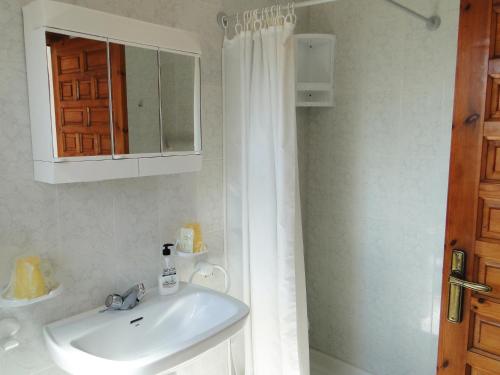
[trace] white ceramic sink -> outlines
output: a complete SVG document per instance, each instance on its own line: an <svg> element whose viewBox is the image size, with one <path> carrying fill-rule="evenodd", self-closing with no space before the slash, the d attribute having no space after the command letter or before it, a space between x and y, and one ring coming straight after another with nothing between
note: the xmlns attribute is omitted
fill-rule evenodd
<svg viewBox="0 0 500 375"><path fill-rule="evenodd" d="M138 306L131 310L121 311L104 311L100 308L49 324L43 328L46 344L53 359L61 368L73 374L156 374L170 370L229 338L242 328L249 311L247 305L227 295L192 284L180 283L179 292L172 296L160 296L155 289L149 292Z"/></svg>

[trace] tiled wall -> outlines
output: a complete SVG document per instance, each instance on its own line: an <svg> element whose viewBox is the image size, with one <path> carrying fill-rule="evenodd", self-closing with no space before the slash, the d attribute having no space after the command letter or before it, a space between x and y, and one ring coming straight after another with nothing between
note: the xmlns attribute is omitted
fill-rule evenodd
<svg viewBox="0 0 500 375"><path fill-rule="evenodd" d="M220 55L222 35L215 22L216 13L222 8L222 0L78 0L71 3L196 32L201 39L203 51L202 62L202 76L203 130L205 155L203 169L200 173L102 182L52 186L33 181L33 174L21 8L28 0L1 0L0 5L0 207L0 284L7 283L13 257L31 251L47 251L60 273L65 289L64 294L56 299L32 306L18 309L0 309L0 318L15 316L21 321L20 347L7 353L0 353L0 371L1 375L48 374L62 373L51 363L41 337L41 325L101 305L109 292L126 290L135 281L144 280L147 286L155 285L161 264L160 249L163 242L172 240L178 227L187 220L200 220L214 262L223 263L222 166L221 66ZM199 374L202 366L204 374L223 375L227 373L226 346L222 345L204 356L179 374ZM190 266L180 264L183 279L189 276ZM213 280L212 285L220 288L222 280Z"/></svg>
<svg viewBox="0 0 500 375"><path fill-rule="evenodd" d="M300 119L299 129L306 139L301 156L305 221L306 254L311 346L374 374L430 375L435 373L443 245L458 21L459 0L407 0L402 3L424 14L438 12L444 21L439 30L430 33L423 23L384 1L364 0L341 0L333 5L311 7L309 32L336 33L335 89L336 107L331 109L309 109L308 117Z"/></svg>

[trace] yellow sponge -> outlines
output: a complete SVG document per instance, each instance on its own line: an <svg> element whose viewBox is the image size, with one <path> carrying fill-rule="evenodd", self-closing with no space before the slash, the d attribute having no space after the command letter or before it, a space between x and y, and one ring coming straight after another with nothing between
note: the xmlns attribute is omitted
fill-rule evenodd
<svg viewBox="0 0 500 375"><path fill-rule="evenodd" d="M201 252L203 249L203 241L201 229L201 225L198 223L189 223L183 226L187 228L193 229L194 236L193 241L193 251L194 253Z"/></svg>
<svg viewBox="0 0 500 375"><path fill-rule="evenodd" d="M26 257L17 259L15 271L15 280L14 295L16 299L31 299L42 296L47 294L47 288L40 267L40 256L28 256Z"/></svg>

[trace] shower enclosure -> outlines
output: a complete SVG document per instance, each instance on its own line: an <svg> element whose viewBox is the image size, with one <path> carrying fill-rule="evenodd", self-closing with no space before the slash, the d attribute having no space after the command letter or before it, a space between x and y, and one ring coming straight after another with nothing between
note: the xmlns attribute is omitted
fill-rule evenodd
<svg viewBox="0 0 500 375"><path fill-rule="evenodd" d="M435 373L438 334L448 169L459 7L458 0L412 0L403 3L420 14L439 14L441 22L437 29L429 17L410 17L390 0L340 0L335 2L297 9L296 33L332 34L336 36L333 107L297 107L296 113L300 190L306 271L311 375L341 374L354 375L430 375ZM240 241L232 212L226 210L226 244L233 275L243 273L244 260L236 244ZM240 135L227 131L231 124L225 119L226 204L230 205L231 186L227 183L228 174L241 172L228 158L238 145ZM275 5L275 1L254 1L251 6L245 1L241 7L255 7ZM233 341L233 355L241 357L243 339ZM242 295L245 288L243 281L238 279L233 293Z"/></svg>

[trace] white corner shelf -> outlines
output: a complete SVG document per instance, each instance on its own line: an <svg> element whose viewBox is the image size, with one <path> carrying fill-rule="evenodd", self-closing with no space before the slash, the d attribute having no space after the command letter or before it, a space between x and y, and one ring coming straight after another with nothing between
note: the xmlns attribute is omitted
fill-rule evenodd
<svg viewBox="0 0 500 375"><path fill-rule="evenodd" d="M296 45L295 53L296 67L296 107L332 107L334 104L334 84L333 80L335 43L336 39L335 35L327 34L298 34L294 36Z"/></svg>
<svg viewBox="0 0 500 375"><path fill-rule="evenodd" d="M296 106L299 107L331 107L334 105L330 102L296 102Z"/></svg>
<svg viewBox="0 0 500 375"><path fill-rule="evenodd" d="M202 252L191 253L175 250L175 256L186 259L198 259L203 256L207 254L208 254L208 250L200 251Z"/></svg>
<svg viewBox="0 0 500 375"><path fill-rule="evenodd" d="M0 308L13 308L26 306L45 301L56 297L60 295L63 291L63 285L59 284L56 288L52 290L47 294L43 296L31 299L27 299L19 300L6 298L4 295L8 287L3 288L0 294Z"/></svg>

